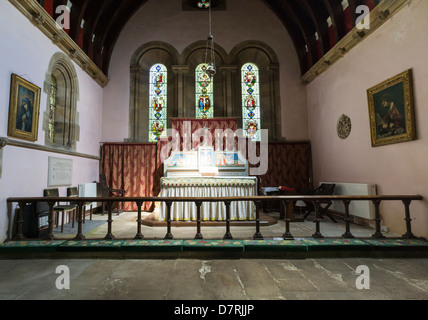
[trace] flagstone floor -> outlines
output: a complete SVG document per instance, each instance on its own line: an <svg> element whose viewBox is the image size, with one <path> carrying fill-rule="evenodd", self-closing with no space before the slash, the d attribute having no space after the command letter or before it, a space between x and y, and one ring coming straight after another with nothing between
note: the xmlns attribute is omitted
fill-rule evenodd
<svg viewBox="0 0 428 320"><path fill-rule="evenodd" d="M88 257L79 259L68 258L44 259L0 259L0 300L145 300L137 306L156 309L160 318L173 318L175 310L193 306L193 301L200 300L210 306L210 316L216 316L224 302L248 306L254 304L260 318L266 312L274 310L278 314L291 306L279 301L287 300L428 300L428 259L330 258L284 259L192 259L141 259L107 258L99 259ZM132 238L137 231L136 213L126 213L114 217L112 233L118 238ZM321 231L325 237L340 237L345 230L342 222L334 223L326 219L321 223ZM291 233L296 237L311 237L314 231L314 223L310 221L291 223ZM85 234L87 238L104 238L108 227L97 220L107 220L107 215L94 215L94 229ZM260 228L265 239L280 238L285 230L284 222L280 221L276 224ZM162 239L167 231L165 227L149 227L143 225L141 229L146 239L153 238ZM193 239L196 227L173 227L172 232L175 239ZM255 227L231 227L231 233L235 239L250 239L255 231ZM202 233L205 239L222 239L226 227L202 227ZM359 237L371 237L374 229L353 225L350 232ZM253 300L268 300L277 304L259 305ZM75 234L57 234L57 238L72 238ZM164 308L162 301L169 302ZM397 236L385 233L386 236Z"/></svg>
<svg viewBox="0 0 428 320"><path fill-rule="evenodd" d="M214 309L216 304L252 304L251 300L268 300L272 301L291 300L428 300L428 259L347 259L219 259L215 260L181 259L169 259L165 260L149 259L53 259L17 260L0 260L0 300L134 300L159 301L171 300L173 305L168 304L169 310L154 302L139 303L138 307L145 307L157 310L159 318L171 319L174 311L169 307L191 306L193 300L215 301L210 304ZM263 305L258 307L260 315L274 310L278 315L292 305L285 303L274 304L275 309ZM368 278L360 277L364 273ZM69 312L73 312L72 306Z"/></svg>

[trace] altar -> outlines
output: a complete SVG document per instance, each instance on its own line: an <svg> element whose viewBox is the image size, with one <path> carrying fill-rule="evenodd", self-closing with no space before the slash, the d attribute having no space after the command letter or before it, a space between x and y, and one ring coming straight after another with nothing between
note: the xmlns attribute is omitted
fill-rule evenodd
<svg viewBox="0 0 428 320"><path fill-rule="evenodd" d="M256 196L256 177L163 177L161 180L161 197L233 197ZM191 202L173 202L171 209L171 220L176 221L197 221L197 212L195 203ZM245 220L255 220L255 206L253 202L249 201L232 201L230 207L230 221ZM203 202L201 206L201 221L226 221L226 208L224 202L220 201L218 202ZM166 205L162 202L159 217L159 221L166 221Z"/></svg>
<svg viewBox="0 0 428 320"><path fill-rule="evenodd" d="M213 197L217 198L257 196L257 178L248 176L248 162L239 151L234 149L233 144L231 149L226 150L204 144L198 144L191 149L183 151L172 151L169 157L164 163L164 176L161 180L161 197ZM171 221L196 221L198 216L195 202L174 201L171 207ZM217 202L202 202L201 209L201 221L226 221L226 206L222 200ZM255 220L255 204L251 201L232 201L230 205L230 220L234 221L241 220ZM163 201L160 205L159 221L167 221L167 207Z"/></svg>

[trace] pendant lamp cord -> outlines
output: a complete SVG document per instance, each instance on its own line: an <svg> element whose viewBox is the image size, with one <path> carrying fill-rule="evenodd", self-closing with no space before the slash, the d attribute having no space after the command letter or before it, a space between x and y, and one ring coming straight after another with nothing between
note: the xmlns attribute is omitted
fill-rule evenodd
<svg viewBox="0 0 428 320"><path fill-rule="evenodd" d="M209 35L212 35L212 27L211 29L212 23L211 7L211 1L209 0L208 4L209 2Z"/></svg>
<svg viewBox="0 0 428 320"><path fill-rule="evenodd" d="M211 0L209 0L209 36L211 43L211 61L213 64L213 66L215 66L215 62L214 47L214 42L212 32L212 15L211 4Z"/></svg>

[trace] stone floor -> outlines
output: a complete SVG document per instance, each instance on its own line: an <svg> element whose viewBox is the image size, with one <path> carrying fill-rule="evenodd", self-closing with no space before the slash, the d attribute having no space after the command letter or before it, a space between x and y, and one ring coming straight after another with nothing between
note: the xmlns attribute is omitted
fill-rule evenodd
<svg viewBox="0 0 428 320"><path fill-rule="evenodd" d="M243 304L252 304L251 300L269 300L273 301L290 300L403 300L411 299L428 300L428 259L373 259L357 258L335 259L217 259L209 260L187 259L146 260L142 259L89 259L62 259L0 260L0 300L7 300L151 300L169 300L167 307L159 309L163 316L173 316L177 306L183 312L182 304L190 308L196 300L210 301L210 312L215 314L220 312L219 305L225 301ZM117 237L133 237L136 232L136 213L114 215L113 234ZM300 223L292 223L291 233L296 237L310 237L314 230L314 223L310 221ZM321 225L321 232L326 236L340 236L344 231L344 225L340 222L335 224L325 219ZM281 237L284 231L283 221L275 225L261 228L261 232L265 238ZM175 238L193 238L196 231L194 227L175 227L172 231ZM142 233L147 238L163 238L167 229L142 226ZM254 227L233 227L231 231L234 238L251 238L255 230ZM225 227L208 227L201 230L205 238L223 237ZM370 236L375 231L369 228L352 225L351 232L357 236ZM107 231L106 226L102 226L88 233L87 237L104 237ZM106 219L108 216L96 215L93 219ZM62 287L69 282L69 289ZM75 235L61 235L65 238ZM276 305L281 310L284 305ZM189 300L184 302L176 300ZM362 265L364 270L360 271Z"/></svg>
<svg viewBox="0 0 428 320"><path fill-rule="evenodd" d="M322 300L387 300L428 299L428 259L343 259L265 260L260 259L218 260L196 260L188 259L166 260L96 260L92 259L54 260L0 260L0 300L75 300L106 300L115 299L138 300ZM69 289L57 287L57 281L65 285L64 271L57 271L57 266L66 266L69 271ZM363 281L361 272L357 272L358 266L366 266L370 277ZM365 288L357 287L364 284Z"/></svg>

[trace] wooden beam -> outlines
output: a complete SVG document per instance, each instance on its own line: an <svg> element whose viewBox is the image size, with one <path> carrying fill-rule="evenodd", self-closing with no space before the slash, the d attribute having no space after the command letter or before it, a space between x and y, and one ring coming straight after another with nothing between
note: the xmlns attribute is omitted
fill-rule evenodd
<svg viewBox="0 0 428 320"><path fill-rule="evenodd" d="M322 57L329 49L329 39L327 21L326 22L327 17L324 16L318 6L316 6L315 2L310 5L307 0L302 0L298 2L301 3L300 4L311 19L315 27L317 33L319 37L319 41L321 52Z"/></svg>
<svg viewBox="0 0 428 320"><path fill-rule="evenodd" d="M308 49L308 67L310 67L316 63L318 54L317 45L315 37L315 27L312 20L303 12L299 8L295 1L284 1L283 6L285 10L286 15L299 27L300 31L303 36L305 43Z"/></svg>
<svg viewBox="0 0 428 320"><path fill-rule="evenodd" d="M300 28L290 19L286 15L281 5L278 1L270 0L263 0L268 7L274 12L281 21L286 29L293 43L298 56L300 67L302 74L308 70L309 68L307 61L307 54L305 48L306 42Z"/></svg>
<svg viewBox="0 0 428 320"><path fill-rule="evenodd" d="M337 61L350 51L359 43L365 39L369 35L376 31L381 26L398 12L411 0L396 0L392 1L382 1L371 11L370 18L370 22L371 28L362 32L356 26L347 34L319 61L301 77L302 83L308 83L314 80L317 76L321 74L333 65Z"/></svg>

